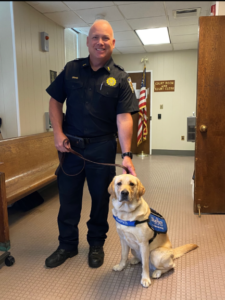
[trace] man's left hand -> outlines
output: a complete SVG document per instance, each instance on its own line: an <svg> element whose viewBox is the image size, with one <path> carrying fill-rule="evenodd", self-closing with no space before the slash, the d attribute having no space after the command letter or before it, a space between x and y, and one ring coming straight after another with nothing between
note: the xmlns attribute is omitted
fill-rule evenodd
<svg viewBox="0 0 225 300"><path fill-rule="evenodd" d="M123 159L123 166L127 167L129 171L130 174L134 176L137 176L135 170L133 163L131 158L127 156L126 155ZM123 170L123 174L126 174L126 172L127 171Z"/></svg>

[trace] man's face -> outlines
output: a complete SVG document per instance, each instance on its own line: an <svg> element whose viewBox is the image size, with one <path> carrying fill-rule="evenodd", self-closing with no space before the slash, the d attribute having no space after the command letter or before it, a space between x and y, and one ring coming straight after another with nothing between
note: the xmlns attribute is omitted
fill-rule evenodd
<svg viewBox="0 0 225 300"><path fill-rule="evenodd" d="M102 22L97 22L91 29L88 37L87 38L87 45L89 50L90 58L94 63L97 62L101 62L101 60L104 64L106 61L110 59L113 50L115 46L115 39L113 39L113 33L112 29L109 25L109 24Z"/></svg>

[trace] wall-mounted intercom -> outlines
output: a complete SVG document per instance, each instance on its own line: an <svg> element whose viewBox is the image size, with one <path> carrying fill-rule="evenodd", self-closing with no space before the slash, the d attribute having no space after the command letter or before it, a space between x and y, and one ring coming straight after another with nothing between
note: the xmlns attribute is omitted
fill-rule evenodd
<svg viewBox="0 0 225 300"><path fill-rule="evenodd" d="M190 142L195 142L196 128L195 129L196 125L196 118L193 112L193 116L187 117L187 141Z"/></svg>

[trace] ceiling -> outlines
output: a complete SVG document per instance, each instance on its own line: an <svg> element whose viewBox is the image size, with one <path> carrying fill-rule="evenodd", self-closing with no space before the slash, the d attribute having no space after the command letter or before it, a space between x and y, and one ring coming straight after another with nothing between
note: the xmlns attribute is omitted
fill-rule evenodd
<svg viewBox="0 0 225 300"><path fill-rule="evenodd" d="M109 21L114 31L114 35L116 40L116 46L113 52L115 54L142 53L165 51L171 51L193 49L197 49L198 45L198 17L185 17L173 18L173 11L183 9L200 8L200 16L209 16L212 2L210 1L167 1L163 2L159 1L97 1L60 1L54 2L42 1L28 1L27 3L51 20L65 28L73 28L78 31L87 35L90 27L98 15L103 15L106 20ZM134 30L137 29L156 28L159 27L168 27L171 44L151 45L144 46L139 39Z"/></svg>

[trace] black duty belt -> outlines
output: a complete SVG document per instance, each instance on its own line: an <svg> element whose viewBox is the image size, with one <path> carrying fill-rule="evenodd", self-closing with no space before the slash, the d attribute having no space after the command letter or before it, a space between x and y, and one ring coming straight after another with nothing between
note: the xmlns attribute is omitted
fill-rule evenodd
<svg viewBox="0 0 225 300"><path fill-rule="evenodd" d="M103 136L90 138L83 138L75 136L65 133L65 134L68 138L72 146L84 149L86 145L93 143L103 142L106 141L110 140L114 140L116 139L116 135L115 134L111 134Z"/></svg>
<svg viewBox="0 0 225 300"><path fill-rule="evenodd" d="M59 154L59 165L55 173L55 175L59 175L58 174L60 167L65 175L70 176L75 176L81 173L83 170L85 166L85 161L87 161L95 164L109 166L115 166L123 168L126 172L128 174L130 173L129 172L128 168L119 164L101 163L92 161L85 158L79 153L74 150L68 146L69 142L72 146L76 146L80 148L85 148L85 144L86 145L90 143L94 143L111 140L116 138L116 134L112 134L104 136L91 138L82 138L74 136L68 134L64 134L68 137L63 141L63 145L66 150L84 160L84 164L82 170L76 174L70 175L72 174L67 174L63 169L62 165L65 157L65 152L58 152Z"/></svg>

